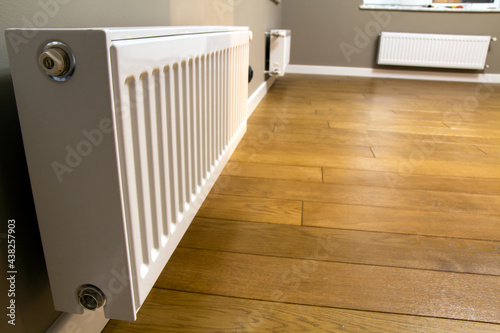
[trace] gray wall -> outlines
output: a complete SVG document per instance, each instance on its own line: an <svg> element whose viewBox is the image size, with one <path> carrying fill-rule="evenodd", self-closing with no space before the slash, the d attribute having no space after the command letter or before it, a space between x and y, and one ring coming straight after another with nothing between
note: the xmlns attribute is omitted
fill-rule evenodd
<svg viewBox="0 0 500 333"><path fill-rule="evenodd" d="M253 40L250 45L250 64L254 71L254 78L249 87L249 96L267 79L264 74L265 56L265 32L271 29L276 29L281 28L281 9L282 5L278 5L274 2L270 0L171 0L172 7L171 22L172 25L224 25L249 26L253 33ZM192 8L199 8L200 12L193 12Z"/></svg>
<svg viewBox="0 0 500 333"><path fill-rule="evenodd" d="M267 0L248 0L242 1L240 0L234 11L234 24L241 26L250 26L253 33L253 39L251 43L250 54L250 64L254 71L254 78L249 87L249 96L267 79L264 73L265 61L265 32L273 29L277 29L281 28L281 9L282 5L276 5L273 1Z"/></svg>
<svg viewBox="0 0 500 333"><path fill-rule="evenodd" d="M17 318L15 327L7 326L4 313L0 325L0 332L44 332L59 314L53 308L50 291L36 219L26 165L4 38L4 29L11 27L23 27L32 25L36 27L86 27L109 26L201 25L248 25L255 34L250 50L250 61L255 70L255 77L249 88L249 95L266 80L263 73L265 48L264 39L264 31L273 28L279 28L281 20L281 7L269 0L153 0L143 1L121 0L87 0L83 1L71 0L42 0L41 3L53 4L43 10L38 1L18 0L1 0L0 5L0 25L2 32L0 36L0 157L0 247L1 259L0 269L1 289L0 304L4 310L7 307L5 265L7 259L5 234L7 229L7 220L16 218L17 260Z"/></svg>
<svg viewBox="0 0 500 333"><path fill-rule="evenodd" d="M375 64L378 36L380 31L431 33L441 33L500 36L500 13L462 13L416 12L360 10L361 0L283 0L283 27L292 30L291 64L310 65L364 67L380 68ZM484 73L500 73L500 41L492 44L487 62L490 66Z"/></svg>

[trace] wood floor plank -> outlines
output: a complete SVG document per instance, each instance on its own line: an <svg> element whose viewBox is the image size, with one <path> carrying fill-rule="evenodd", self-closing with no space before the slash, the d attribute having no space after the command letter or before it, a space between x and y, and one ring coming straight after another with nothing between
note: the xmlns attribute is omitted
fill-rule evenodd
<svg viewBox="0 0 500 333"><path fill-rule="evenodd" d="M378 127L389 125L429 127L446 128L455 127L459 129L492 130L496 131L498 122L494 120L488 121L489 119L483 115L476 113L469 115L446 112L421 110L417 111L411 110L394 110L388 107L382 107L377 104L373 106L362 102L354 103L350 101L341 102L337 101L331 104L336 108L330 109L315 108L307 105L298 106L300 104L288 105L275 105L257 109L249 120L250 123L257 121L264 121L266 117L271 118L298 120L302 119L307 120L329 120L333 122L345 123L351 127L355 124L348 124L354 122L360 125L367 125L371 124Z"/></svg>
<svg viewBox="0 0 500 333"><path fill-rule="evenodd" d="M264 103L269 107L293 106L299 105L306 106L312 106L309 98L305 97L299 97L297 98L289 96L283 96L279 98L276 98L266 97L261 101Z"/></svg>
<svg viewBox="0 0 500 333"><path fill-rule="evenodd" d="M273 132L270 136L269 140L287 142L300 142L313 144L314 143L336 145L367 146L389 146L393 147L406 146L413 146L419 149L419 145L426 145L431 147L437 151L455 151L473 153L482 153L473 144L466 144L446 143L430 141L417 141L410 139L401 138L395 141L393 138L369 135L366 133L359 133L351 135L346 135L326 133L299 133ZM245 139L257 141L261 139L262 133L256 130L249 129L245 136ZM488 148L496 146L477 146L480 147L485 147L486 150L491 150Z"/></svg>
<svg viewBox="0 0 500 333"><path fill-rule="evenodd" d="M483 130L494 131L498 131L498 127L500 123L499 121L489 120L485 117L482 119L480 119L476 122L465 120L461 118L447 120L442 123L451 129L466 130L474 130L479 131Z"/></svg>
<svg viewBox="0 0 500 333"><path fill-rule="evenodd" d="M278 131L286 131L288 126L295 126L306 127L310 129L318 128L319 129L327 129L329 125L327 119L320 119L312 118L315 116L311 116L312 119L304 119L306 117L301 117L302 119L296 119L289 115L283 115L281 116L259 117L260 116L252 117L248 122L248 126L255 128L268 128L275 132Z"/></svg>
<svg viewBox="0 0 500 333"><path fill-rule="evenodd" d="M409 101L407 102L402 102L401 99L396 98L387 95L379 97L372 94L365 94L365 99L356 101L359 103L365 103L363 108L366 110L373 108L380 108L397 110L401 108L408 108L417 111L425 107L418 104L418 98L414 96L409 98L413 98L414 102ZM338 106L334 99L320 100L313 101L311 98L311 105L319 109L334 109ZM440 105L433 105L433 106L437 112L445 112L448 110L452 109L452 104L444 102L445 103L436 103ZM341 103L339 107L346 108ZM427 120L433 120L433 118L427 118ZM438 120L436 117L434 120ZM354 110L358 108L353 108Z"/></svg>
<svg viewBox="0 0 500 333"><path fill-rule="evenodd" d="M394 119L396 114L393 110L393 104L387 103L368 103L365 101L355 101L344 99L342 100L332 100L330 104L321 106L312 105L316 111L315 113L320 116L337 117L335 116L353 119L354 118L360 118L363 116L375 119Z"/></svg>
<svg viewBox="0 0 500 333"><path fill-rule="evenodd" d="M317 116L323 117L329 120L358 119L365 121L371 120L375 121L379 120L381 121L389 119L394 120L401 120L396 118L397 114L392 109L392 104L369 104L365 102L359 102L348 100L343 100L341 101L332 101L331 108L323 108L317 107L315 108Z"/></svg>
<svg viewBox="0 0 500 333"><path fill-rule="evenodd" d="M366 170L401 173L412 173L426 175L446 176L457 177L477 177L497 179L500 178L498 165L494 164L480 164L469 161L464 162L431 160L430 159L414 161L411 152L407 157L401 158L374 158L372 151L367 147L362 153L370 152L371 157L366 157L352 156L359 151L343 152L339 153L344 155L330 154L318 154L314 151L278 150L273 151L268 149L272 145L276 145L276 142L272 140L267 141L249 140L244 143L244 146L234 152L231 158L233 161L304 166L315 167L326 167L344 169ZM350 153L351 156L344 156Z"/></svg>
<svg viewBox="0 0 500 333"><path fill-rule="evenodd" d="M361 124L371 124L374 126L383 126L383 122L401 126L406 125L410 126L413 124L421 124L432 125L430 127L446 127L443 123L443 117L442 113L435 112L429 113L431 112L424 113L417 116L410 115L406 113L399 113L387 107L382 108L362 107L359 108L353 105L348 105L351 103L347 103L344 109L335 104L335 109L316 109L316 114L331 121L333 126L337 122L341 123L358 122Z"/></svg>
<svg viewBox="0 0 500 333"><path fill-rule="evenodd" d="M354 92L350 91L349 93L348 91L344 92L339 91L337 92L336 93L336 98L344 98L352 100L366 100L366 96L362 93ZM311 104L314 105L323 105L326 103L330 103L330 102L329 98L325 98L323 94L319 94L316 96L311 96Z"/></svg>
<svg viewBox="0 0 500 333"><path fill-rule="evenodd" d="M323 179L325 183L329 183L349 185L356 185L394 188L416 190L423 190L472 193L483 194L500 195L500 179L480 178L452 177L425 175L406 173L394 173L364 170L325 168L323 170Z"/></svg>
<svg viewBox="0 0 500 333"><path fill-rule="evenodd" d="M260 125L275 128L280 131L286 131L287 126L309 128L324 128L325 126L333 128L385 129L384 130L392 129L397 130L408 128L437 128L450 130L450 126L448 126L441 121L414 120L404 119L394 119L394 115L381 117L377 114L370 113L364 114L356 118L349 111L349 115L337 115L333 116L329 115L313 114L308 113L304 114L293 114L283 111L273 110L272 113L263 114L261 113L253 114L247 122L251 125ZM484 129L493 130L493 127L488 127Z"/></svg>
<svg viewBox="0 0 500 333"><path fill-rule="evenodd" d="M156 284L158 288L289 303L372 311L437 317L496 323L500 323L498 312L500 305L500 277L482 275L431 271L386 267L281 258L182 248L178 248L162 273Z"/></svg>
<svg viewBox="0 0 500 333"><path fill-rule="evenodd" d="M301 126L286 125L286 133L297 134L319 134L330 135L334 137L355 137L359 136L377 139L378 138L389 138L396 141L402 140L405 141L421 141L443 143L465 144L476 145L498 145L500 139L496 137L465 135L456 135L450 132L444 133L437 129L431 128L425 133L397 131L392 131L381 129L372 129L334 128L309 128ZM258 125L254 125L250 124L248 128L249 132L262 132L265 127Z"/></svg>
<svg viewBox="0 0 500 333"><path fill-rule="evenodd" d="M498 144L499 140L497 137L476 136L472 135L459 135L450 132L447 134L433 129L426 133L410 133L387 131L378 131L368 130L367 135L371 137L381 137L392 138L396 140L403 139L403 140L420 141L443 143L468 144L477 144L494 145ZM342 131L339 128L339 131L346 134L349 133L356 134L349 130Z"/></svg>
<svg viewBox="0 0 500 333"><path fill-rule="evenodd" d="M196 217L179 246L199 249L292 258L305 259L406 268L413 268L454 272L496 275L500 276L500 242L472 240L443 237L430 237L426 236L325 228L292 226L200 218Z"/></svg>
<svg viewBox="0 0 500 333"><path fill-rule="evenodd" d="M448 151L444 152L437 152L432 150L420 149L415 147L407 146L392 147L375 145L371 147L377 158L392 158L394 159L412 156L412 158L419 161L419 163L424 163L428 160L441 161L446 161L459 162L468 161L475 164L494 164L500 168L500 157L492 155L480 154L476 152L471 153L459 152L452 152Z"/></svg>
<svg viewBox="0 0 500 333"><path fill-rule="evenodd" d="M378 129L394 133L403 133L423 135L446 136L454 136L461 137L464 139L485 138L489 140L493 139L500 140L500 131L491 129L475 129L449 128L444 125L440 127L409 126L388 124L384 125L370 124L366 124L356 121L347 122L333 121L328 121L329 127L333 129L337 128L344 129L362 129L378 130Z"/></svg>
<svg viewBox="0 0 500 333"><path fill-rule="evenodd" d="M383 129L384 125L399 126L394 128L404 128L404 126L413 127L411 126L438 128L446 128L439 116L431 117L412 117L396 113L392 110L388 110L375 112L371 110L360 111L347 108L344 110L327 110L317 109L317 114L330 121L330 127L333 128L350 128L367 127L371 126L374 129Z"/></svg>
<svg viewBox="0 0 500 333"><path fill-rule="evenodd" d="M479 149L488 155L497 156L497 157L500 156L500 141L499 144L495 146L477 145L478 150Z"/></svg>
<svg viewBox="0 0 500 333"><path fill-rule="evenodd" d="M249 177L261 178L280 179L304 181L309 182L322 182L322 170L318 167L307 167L283 165L240 162L229 161L221 174L223 175Z"/></svg>
<svg viewBox="0 0 500 333"><path fill-rule="evenodd" d="M274 154L295 154L304 158L312 159L326 155L331 156L343 156L362 157L373 158L373 154L368 146L358 146L336 145L320 144L318 143L314 144L295 142L288 142L286 143L272 140L264 141L258 141L243 139L238 147L238 152L247 152L254 153L257 148L260 154L265 147L265 151Z"/></svg>
<svg viewBox="0 0 500 333"><path fill-rule="evenodd" d="M266 222L272 223L300 225L302 216L302 202L300 201L278 199L260 198L253 198L237 196L209 194L198 212L197 216L204 217L224 219L231 219L247 221Z"/></svg>
<svg viewBox="0 0 500 333"><path fill-rule="evenodd" d="M299 116L316 116L316 108L306 105L288 105L270 106L261 104L258 108L254 110L249 120L253 117L265 116L269 117L271 116L276 117L284 115L289 115L290 117Z"/></svg>
<svg viewBox="0 0 500 333"><path fill-rule="evenodd" d="M356 206L326 203L309 202L305 201L304 208L303 225L327 228L334 228L410 234L436 236L465 238L472 239L500 241L500 217L475 214L431 212L419 210L399 209L365 206Z"/></svg>
<svg viewBox="0 0 500 333"><path fill-rule="evenodd" d="M412 109L400 108L394 108L393 110L397 115L398 118L407 119L430 119L443 122L447 124L457 124L459 123L470 126L474 128L477 127L482 128L490 125L484 120L488 119L484 114L477 110L465 110L450 105L450 107L436 109L432 106L418 106ZM494 124L498 120L492 119Z"/></svg>
<svg viewBox="0 0 500 333"><path fill-rule="evenodd" d="M382 207L442 212L459 212L488 215L497 215L500 219L500 196L416 190L410 190L374 187L317 183L307 183L295 181L263 179L226 176L221 176L210 193L246 197L325 202L352 205L367 205L375 207Z"/></svg>
<svg viewBox="0 0 500 333"><path fill-rule="evenodd" d="M381 333L419 332L438 333L457 331L457 327L463 332L487 333L496 332L500 329L498 325L474 322L381 313L309 306L226 297L183 292L154 288L139 314L137 322L133 323L122 321L110 321L102 333L142 333L146 332L157 333L171 332L186 333L215 332L275 332L279 333L300 332L335 332L339 330L348 333L362 333L366 332Z"/></svg>
<svg viewBox="0 0 500 333"><path fill-rule="evenodd" d="M414 127L421 128L419 127L430 128L446 128L446 125L439 121L434 121L410 119L399 119L393 116L381 119L376 115L371 115L368 117L363 117L366 119L360 119L356 121L356 125L352 124L355 119L351 117L331 117L323 116L328 119L330 128L339 127L339 125L343 125L347 128L351 127L355 128L388 129L393 128L400 129L398 128Z"/></svg>

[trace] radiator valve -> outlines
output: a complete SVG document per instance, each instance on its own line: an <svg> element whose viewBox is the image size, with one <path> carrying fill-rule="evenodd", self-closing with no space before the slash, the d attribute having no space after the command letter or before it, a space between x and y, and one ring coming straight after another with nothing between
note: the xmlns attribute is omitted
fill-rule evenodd
<svg viewBox="0 0 500 333"><path fill-rule="evenodd" d="M100 289L92 285L84 285L79 288L78 293L78 300L82 306L86 309L93 311L103 306L105 302L105 297Z"/></svg>
<svg viewBox="0 0 500 333"><path fill-rule="evenodd" d="M68 46L60 42L51 42L44 47L38 59L38 64L47 76L57 81L64 81L70 78L74 71L75 67L75 58Z"/></svg>

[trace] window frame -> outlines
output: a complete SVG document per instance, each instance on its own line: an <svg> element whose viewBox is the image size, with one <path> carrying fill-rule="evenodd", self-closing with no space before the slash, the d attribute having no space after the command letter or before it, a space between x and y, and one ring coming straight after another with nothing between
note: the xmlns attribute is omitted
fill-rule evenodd
<svg viewBox="0 0 500 333"><path fill-rule="evenodd" d="M465 12L471 11L474 12L491 12L500 11L500 0L496 0L492 3L435 3L431 0L363 0L363 3L360 8L365 9L403 10L440 11ZM451 8L454 6L463 6L463 8Z"/></svg>
<svg viewBox="0 0 500 333"><path fill-rule="evenodd" d="M409 5L413 6L422 5L427 5L433 2L431 1L433 0L363 0L363 4L366 5ZM407 3L411 1L413 3Z"/></svg>

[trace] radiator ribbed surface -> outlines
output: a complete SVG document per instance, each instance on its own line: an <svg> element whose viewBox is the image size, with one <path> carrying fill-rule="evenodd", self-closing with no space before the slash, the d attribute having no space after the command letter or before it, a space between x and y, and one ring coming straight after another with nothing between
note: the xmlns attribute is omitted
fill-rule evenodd
<svg viewBox="0 0 500 333"><path fill-rule="evenodd" d="M68 313L83 314L85 308L103 307L106 318L132 321L137 319L137 313L246 130L249 44L251 33L247 27L188 26L184 27L131 27L56 29L9 29L7 36L31 36L29 44L7 43L31 185L55 310ZM73 54L76 60L74 73L69 80L56 82L38 66L37 59L45 47Z"/></svg>
<svg viewBox="0 0 500 333"><path fill-rule="evenodd" d="M219 173L241 134L245 130L246 120L248 52L248 34L246 43L204 53L181 57L160 65L149 64L148 69L131 70L127 68L119 79L122 87L118 92L120 102L116 120L117 138L125 220L127 220L129 241L133 248L132 266L136 273L137 288L144 289L143 296L150 290L143 285L152 286L157 276L172 253L181 237L176 233L184 233ZM134 61L118 57L117 62L123 61Z"/></svg>
<svg viewBox="0 0 500 333"><path fill-rule="evenodd" d="M425 34L382 32L380 40L378 59L378 64L385 65L417 66L422 67L454 68L463 69L484 69L491 36L483 36L451 35Z"/></svg>
<svg viewBox="0 0 500 333"><path fill-rule="evenodd" d="M119 138L122 170L125 181L124 191L130 220L141 240L141 278L146 275L150 264L154 262L159 251L167 243L169 235L180 222L215 167L244 120L246 107L240 102L244 95L242 91L244 87L236 78L241 77L243 61L238 61L242 46L188 59L130 77L126 81L128 98L130 102L130 116L121 120Z"/></svg>

